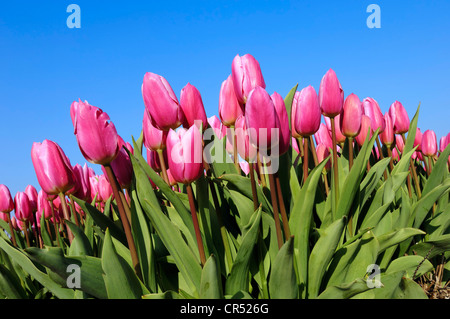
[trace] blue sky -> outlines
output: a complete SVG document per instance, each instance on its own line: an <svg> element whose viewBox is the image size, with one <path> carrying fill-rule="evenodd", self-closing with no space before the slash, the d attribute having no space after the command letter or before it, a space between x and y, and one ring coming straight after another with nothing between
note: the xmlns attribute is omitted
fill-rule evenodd
<svg viewBox="0 0 450 319"><path fill-rule="evenodd" d="M346 94L356 93L361 99L370 95L378 101L384 113L395 100L401 101L412 118L421 101L419 126L422 130L433 129L439 137L450 132L450 95L448 75L450 68L449 1L232 1L109 1L55 0L51 1L1 1L0 13L0 183L8 185L13 195L30 184L39 189L30 155L32 143L48 139L58 142L73 163L85 164L76 142L69 113L70 103L80 98L100 107L109 114L120 135L127 141L140 133L144 108L140 89L145 71L160 74L168 80L177 95L188 82L200 89L208 116L218 115L218 97L221 83L231 73L231 62L235 55L252 54L260 63L268 90L285 96L296 83L301 88L312 84L318 91L321 78L330 67L335 70ZM73 2L81 7L81 29L68 29L66 7ZM366 7L372 3L379 4L381 11L381 29L368 29Z"/></svg>

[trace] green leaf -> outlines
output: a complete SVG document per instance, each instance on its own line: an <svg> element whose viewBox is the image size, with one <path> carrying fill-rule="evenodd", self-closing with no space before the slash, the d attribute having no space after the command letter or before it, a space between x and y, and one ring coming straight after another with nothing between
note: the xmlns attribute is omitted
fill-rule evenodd
<svg viewBox="0 0 450 319"><path fill-rule="evenodd" d="M440 254L450 251L450 234L446 234L439 237L434 240L431 240L413 245L410 249L409 254L411 255L416 254L421 256L430 259Z"/></svg>
<svg viewBox="0 0 450 319"><path fill-rule="evenodd" d="M73 223L67 220L64 222L68 225L72 232L74 236L74 238L68 251L68 255L71 256L93 256L93 251L90 243L88 239L82 229L81 229Z"/></svg>
<svg viewBox="0 0 450 319"><path fill-rule="evenodd" d="M223 299L223 292L220 272L218 266L215 255L211 255L206 262L203 268L202 273L201 279L200 290L199 294L202 299Z"/></svg>
<svg viewBox="0 0 450 319"><path fill-rule="evenodd" d="M144 295L150 293L147 291L143 291L141 284L132 267L119 255L117 253L112 240L109 230L107 228L105 235L101 263L104 274L104 279L107 292L109 299L139 299Z"/></svg>
<svg viewBox="0 0 450 319"><path fill-rule="evenodd" d="M296 84L289 92L287 96L286 96L284 100L286 109L288 115L289 123L289 128L292 129L291 124L291 114L293 99L298 87L298 84Z"/></svg>
<svg viewBox="0 0 450 319"><path fill-rule="evenodd" d="M316 298L318 295L320 290L322 279L336 249L343 232L345 219L345 216L340 219L336 220L332 224L322 231L320 237L314 246L309 259L308 272L308 298Z"/></svg>
<svg viewBox="0 0 450 319"><path fill-rule="evenodd" d="M416 256L412 255L410 256L403 256L396 259L391 262L386 270L385 274L394 273L400 271L406 271L406 276L412 279L415 274L415 279L430 271L434 268L430 261L421 256Z"/></svg>
<svg viewBox="0 0 450 319"><path fill-rule="evenodd" d="M294 239L292 235L287 242L281 247L274 262L269 281L269 291L271 299L296 299L299 293L295 271L294 266Z"/></svg>
<svg viewBox="0 0 450 319"><path fill-rule="evenodd" d="M425 184L422 192L422 196L424 196L441 184L446 176L448 175L447 161L450 154L450 142L440 155L439 155L438 159L434 165L430 175L427 180Z"/></svg>
<svg viewBox="0 0 450 319"><path fill-rule="evenodd" d="M25 291L17 277L7 268L4 265L0 264L0 293L4 295L8 299L27 299L28 297Z"/></svg>
<svg viewBox="0 0 450 319"><path fill-rule="evenodd" d="M356 295L366 291L370 289L367 284L365 280L359 278L349 283L339 284L341 285L327 287L318 297L318 299L348 299Z"/></svg>
<svg viewBox="0 0 450 319"><path fill-rule="evenodd" d="M143 296L142 295L142 299L180 299L184 299L181 295L173 291L167 291L163 293L147 294Z"/></svg>
<svg viewBox="0 0 450 319"><path fill-rule="evenodd" d="M403 153L407 153L411 151L414 147L415 133L416 135L418 119L420 108L420 102L414 116L410 122L410 124L405 144L403 149Z"/></svg>
<svg viewBox="0 0 450 319"><path fill-rule="evenodd" d="M238 251L229 276L226 282L225 289L225 293L228 295L233 295L239 291L248 291L249 287L249 280L248 278L250 262L254 248L258 239L258 235L260 227L261 217L261 207L256 210L252 219L249 225L249 229L244 236L242 240L242 243Z"/></svg>
<svg viewBox="0 0 450 319"><path fill-rule="evenodd" d="M392 246L400 243L407 239L416 235L423 235L426 233L418 229L412 228L400 228L402 229L395 230L389 233L378 236L377 237L378 240L380 245L379 253L383 252L383 251Z"/></svg>

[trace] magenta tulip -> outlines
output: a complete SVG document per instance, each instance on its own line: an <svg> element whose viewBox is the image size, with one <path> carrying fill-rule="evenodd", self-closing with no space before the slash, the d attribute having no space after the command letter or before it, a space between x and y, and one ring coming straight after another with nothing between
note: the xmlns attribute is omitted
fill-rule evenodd
<svg viewBox="0 0 450 319"><path fill-rule="evenodd" d="M168 161L172 176L178 183L189 184L201 177L203 173L203 154L202 135L196 125L193 125L187 130L183 128L178 130L179 131L170 130L167 139L167 147Z"/></svg>
<svg viewBox="0 0 450 319"><path fill-rule="evenodd" d="M379 132L383 132L385 128L385 123L384 118L378 103L376 100L370 97L366 97L362 102L362 105L364 109L364 114L370 118L371 120L371 127L373 131L375 131L379 128Z"/></svg>
<svg viewBox="0 0 450 319"><path fill-rule="evenodd" d="M302 89L294 100L291 113L292 119L292 123L293 131L295 131L297 135L304 137L308 137L316 133L320 127L321 113L318 96L314 88L311 85Z"/></svg>
<svg viewBox="0 0 450 319"><path fill-rule="evenodd" d="M318 144L316 148L316 152L318 161L320 163L330 155L330 149L324 144ZM331 161L329 160L325 165L324 169L328 172L331 168Z"/></svg>
<svg viewBox="0 0 450 319"><path fill-rule="evenodd" d="M142 87L142 93L145 106L148 111L155 126L160 129L167 131L170 129L176 129L184 122L184 115L176 96L171 87L165 78L159 75L150 72L145 74Z"/></svg>
<svg viewBox="0 0 450 319"><path fill-rule="evenodd" d="M258 86L264 88L266 87L259 63L251 54L247 54L242 56L237 55L233 60L232 65L232 76L235 93L238 100L243 105L247 104L247 100L249 96L251 91Z"/></svg>
<svg viewBox="0 0 450 319"><path fill-rule="evenodd" d="M347 136L343 135L340 125L340 118L342 113L335 116L335 130L336 142L339 144L343 144L345 141L346 137ZM332 130L331 119L327 117L324 117L325 122L328 130L329 130L331 136L332 133Z"/></svg>
<svg viewBox="0 0 450 319"><path fill-rule="evenodd" d="M440 138L439 145L439 151L442 153L450 142L449 138L447 136L443 136Z"/></svg>
<svg viewBox="0 0 450 319"><path fill-rule="evenodd" d="M14 210L14 202L9 189L6 185L0 184L0 212L8 214L13 210Z"/></svg>
<svg viewBox="0 0 450 319"><path fill-rule="evenodd" d="M131 186L133 175L133 169L132 165L131 160L128 153L125 149L125 146L121 147L117 156L110 164L113 171L116 177L117 181L122 189L127 189ZM106 176L107 174L104 167L101 168Z"/></svg>
<svg viewBox="0 0 450 319"><path fill-rule="evenodd" d="M316 142L317 145L322 144L324 144L327 148L331 148L332 150L333 146L332 137L331 138L330 133L326 125L322 123L321 123L318 130L314 135Z"/></svg>
<svg viewBox="0 0 450 319"><path fill-rule="evenodd" d="M201 124L204 131L208 123L206 114L201 95L198 89L194 86L189 83L181 90L180 99L180 107L182 108L185 118L183 122L183 126L187 129L193 125L196 124L199 129Z"/></svg>
<svg viewBox="0 0 450 319"><path fill-rule="evenodd" d="M256 157L257 153L257 149L251 144L249 138L249 134L246 123L245 117L242 115L236 119L235 125L235 129L237 145L237 149L239 156L248 162L253 161ZM231 134L227 134L227 139L231 139ZM226 143L231 145L231 141L228 143Z"/></svg>
<svg viewBox="0 0 450 319"><path fill-rule="evenodd" d="M400 134L407 133L409 129L410 121L407 113L405 109L401 103L397 101L395 101L390 107L389 111L394 128L394 133L396 134Z"/></svg>
<svg viewBox="0 0 450 319"><path fill-rule="evenodd" d="M32 204L31 204L27 194L24 192L19 192L15 195L14 199L15 209L15 215L17 219L23 222L28 222L32 221L33 215L33 209Z"/></svg>
<svg viewBox="0 0 450 319"><path fill-rule="evenodd" d="M330 68L322 78L319 90L319 102L322 114L328 117L334 117L341 113L343 107L344 99L344 94L340 83L337 77L335 72Z"/></svg>
<svg viewBox="0 0 450 319"><path fill-rule="evenodd" d="M401 152L399 153L403 153L404 146L404 142L402 136L400 135L395 135L395 144L398 149Z"/></svg>
<svg viewBox="0 0 450 319"><path fill-rule="evenodd" d="M387 111L384 115L385 127L384 131L380 133L379 137L382 144L388 146L386 147L391 148L395 142L393 124L391 118L388 112Z"/></svg>
<svg viewBox="0 0 450 319"><path fill-rule="evenodd" d="M91 202L95 199L96 202L102 202L103 200L99 191L99 176L95 175L89 178L90 184L90 200Z"/></svg>
<svg viewBox="0 0 450 319"><path fill-rule="evenodd" d="M84 164L83 168L80 164L79 164L77 164L73 167L74 177L75 175L76 184L77 184L73 189L72 195L78 198L87 201L90 197L90 191L89 174L89 170L87 164Z"/></svg>
<svg viewBox="0 0 450 319"><path fill-rule="evenodd" d="M274 104L276 113L278 118L280 133L279 151L279 155L285 154L288 150L290 145L291 137L291 133L289 127L289 120L284 100L280 94L275 92L270 96Z"/></svg>
<svg viewBox="0 0 450 319"><path fill-rule="evenodd" d="M219 96L219 114L221 121L225 126L229 127L234 126L237 117L243 114L241 106L236 96L234 88L233 80L230 74L227 79L222 83Z"/></svg>
<svg viewBox="0 0 450 319"><path fill-rule="evenodd" d="M59 145L52 141L45 140L41 143L33 143L31 154L32 161L37 177L39 183L41 187L47 194L54 195L61 193L65 193L75 186L75 179L72 167L68 159Z"/></svg>
<svg viewBox="0 0 450 319"><path fill-rule="evenodd" d="M115 126L110 120L109 116L99 108L80 101L76 110L75 124L74 122L75 133L79 147L84 157L91 163L103 165L109 164L117 155L119 149L118 144L118 135Z"/></svg>
<svg viewBox="0 0 450 319"><path fill-rule="evenodd" d="M103 202L106 202L112 195L113 197L113 190L110 183L107 178L106 175L103 174L98 177L98 191L101 198Z"/></svg>
<svg viewBox="0 0 450 319"><path fill-rule="evenodd" d="M168 132L161 130L153 125L150 115L146 109L144 113L143 122L143 142L147 149L156 150L162 149L161 150L165 149L166 145L166 140Z"/></svg>
<svg viewBox="0 0 450 319"><path fill-rule="evenodd" d="M36 212L37 211L37 207L38 193L36 189L33 185L28 185L25 190L25 192L27 195L29 199L32 212Z"/></svg>
<svg viewBox="0 0 450 319"><path fill-rule="evenodd" d="M42 190L41 189L38 193L38 199L37 204L39 216L41 216L43 212L44 213L44 217L46 220L50 219L53 215L52 209L50 203L47 199L47 194ZM40 218L37 219L40 220Z"/></svg>
<svg viewBox="0 0 450 319"><path fill-rule="evenodd" d="M364 108L363 110L362 104L359 98L356 94L352 93L344 100L343 110L340 116L340 128L343 135L347 137L352 138L356 137L359 133L361 128L361 118L364 113Z"/></svg>
<svg viewBox="0 0 450 319"><path fill-rule="evenodd" d="M432 156L436 155L437 151L437 140L435 132L432 130L428 130L423 133L421 146L422 152L424 156Z"/></svg>
<svg viewBox="0 0 450 319"><path fill-rule="evenodd" d="M208 122L209 126L213 129L214 134L216 135L219 140L226 136L226 132L227 128L217 116L214 115L208 118ZM233 126L235 122L234 120L233 124Z"/></svg>
<svg viewBox="0 0 450 319"><path fill-rule="evenodd" d="M418 146L417 147L416 151L421 151L422 149L422 141L423 135L420 129L421 128L416 128L416 132L414 141L413 146L414 147Z"/></svg>
<svg viewBox="0 0 450 319"><path fill-rule="evenodd" d="M363 145L366 139L367 138L371 139L373 132L371 125L372 123L370 118L366 115L364 115L366 114L362 115L361 124L361 129L359 134L355 138L357 143L361 146Z"/></svg>
<svg viewBox="0 0 450 319"><path fill-rule="evenodd" d="M270 96L264 88L258 86L249 93L245 111L246 124L250 134L249 133L250 142L258 148L269 149L273 146L278 145L280 134L275 134L280 127L278 116L275 109L275 106Z"/></svg>

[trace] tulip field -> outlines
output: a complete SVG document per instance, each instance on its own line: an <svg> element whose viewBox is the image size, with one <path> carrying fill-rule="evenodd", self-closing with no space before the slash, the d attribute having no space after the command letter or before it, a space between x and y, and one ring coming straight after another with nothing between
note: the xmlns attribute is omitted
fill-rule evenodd
<svg viewBox="0 0 450 319"><path fill-rule="evenodd" d="M295 85L286 96L267 91L261 65L251 54L234 57L218 93L218 116L206 114L200 91L189 82L177 96L164 76L147 72L142 81L143 117L134 121L142 130L141 136L119 136L105 106L98 107L80 99L67 106L67 116L72 118L74 134L86 163L72 163L55 140L36 141L30 148L30 155L39 185L30 185L20 193L11 194L7 185L0 185L0 299L428 299L450 299L450 135L437 137L432 128L418 128L420 112L429 112L418 105L415 114L408 114L400 101L393 101L384 114L374 97L360 97L346 90L332 69L324 74L317 90L310 85ZM92 167L101 168L103 174L97 175Z"/></svg>

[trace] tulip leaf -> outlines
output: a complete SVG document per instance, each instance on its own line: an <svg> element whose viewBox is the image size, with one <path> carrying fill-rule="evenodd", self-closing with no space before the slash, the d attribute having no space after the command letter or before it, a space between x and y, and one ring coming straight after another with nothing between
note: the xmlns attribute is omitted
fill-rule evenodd
<svg viewBox="0 0 450 319"><path fill-rule="evenodd" d="M200 286L200 290L199 294L202 299L223 299L223 293L221 277L218 264L215 256L211 255L207 260L203 268L202 273Z"/></svg>
<svg viewBox="0 0 450 319"><path fill-rule="evenodd" d="M403 256L396 259L391 262L386 270L385 274L394 273L400 271L406 271L406 275L410 278L413 279L414 274L416 279L433 269L432 263L428 260L421 256L413 255L409 256Z"/></svg>
<svg viewBox="0 0 450 319"><path fill-rule="evenodd" d="M335 286L329 286L316 298L321 299L348 299L353 297L356 295L366 291L370 289L365 280L359 278L349 283L340 284Z"/></svg>
<svg viewBox="0 0 450 319"><path fill-rule="evenodd" d="M414 116L410 122L410 124L403 150L403 153L407 153L411 151L414 147L414 142L417 129L418 118L420 109L420 102Z"/></svg>
<svg viewBox="0 0 450 319"><path fill-rule="evenodd" d="M290 130L292 130L291 123L291 117L293 100L298 87L298 82L289 92L287 96L286 96L284 100L286 109L288 116L289 122L289 126Z"/></svg>
<svg viewBox="0 0 450 319"><path fill-rule="evenodd" d="M409 254L412 255L416 254L421 256L430 259L440 254L450 251L450 234L446 234L434 240L430 240L416 244L410 247Z"/></svg>
<svg viewBox="0 0 450 319"><path fill-rule="evenodd" d="M440 184L442 183L444 179L448 174L447 162L450 155L450 142L440 155L439 155L438 159L434 165L430 175L427 180L425 184L422 192L422 196L424 196L434 189Z"/></svg>
<svg viewBox="0 0 450 319"><path fill-rule="evenodd" d="M42 213L40 223L41 227L40 230L41 237L44 245L47 246L53 246L53 241L52 241L49 233L47 227L47 222L49 222L45 219L45 215L46 214Z"/></svg>
<svg viewBox="0 0 450 319"><path fill-rule="evenodd" d="M65 222L70 228L74 236L74 238L68 251L68 255L71 256L93 256L93 252L92 248L88 239L82 230L77 226L73 223L67 220Z"/></svg>
<svg viewBox="0 0 450 319"><path fill-rule="evenodd" d="M17 277L7 268L4 265L0 264L0 293L4 295L8 299L27 299L27 295L25 291Z"/></svg>

